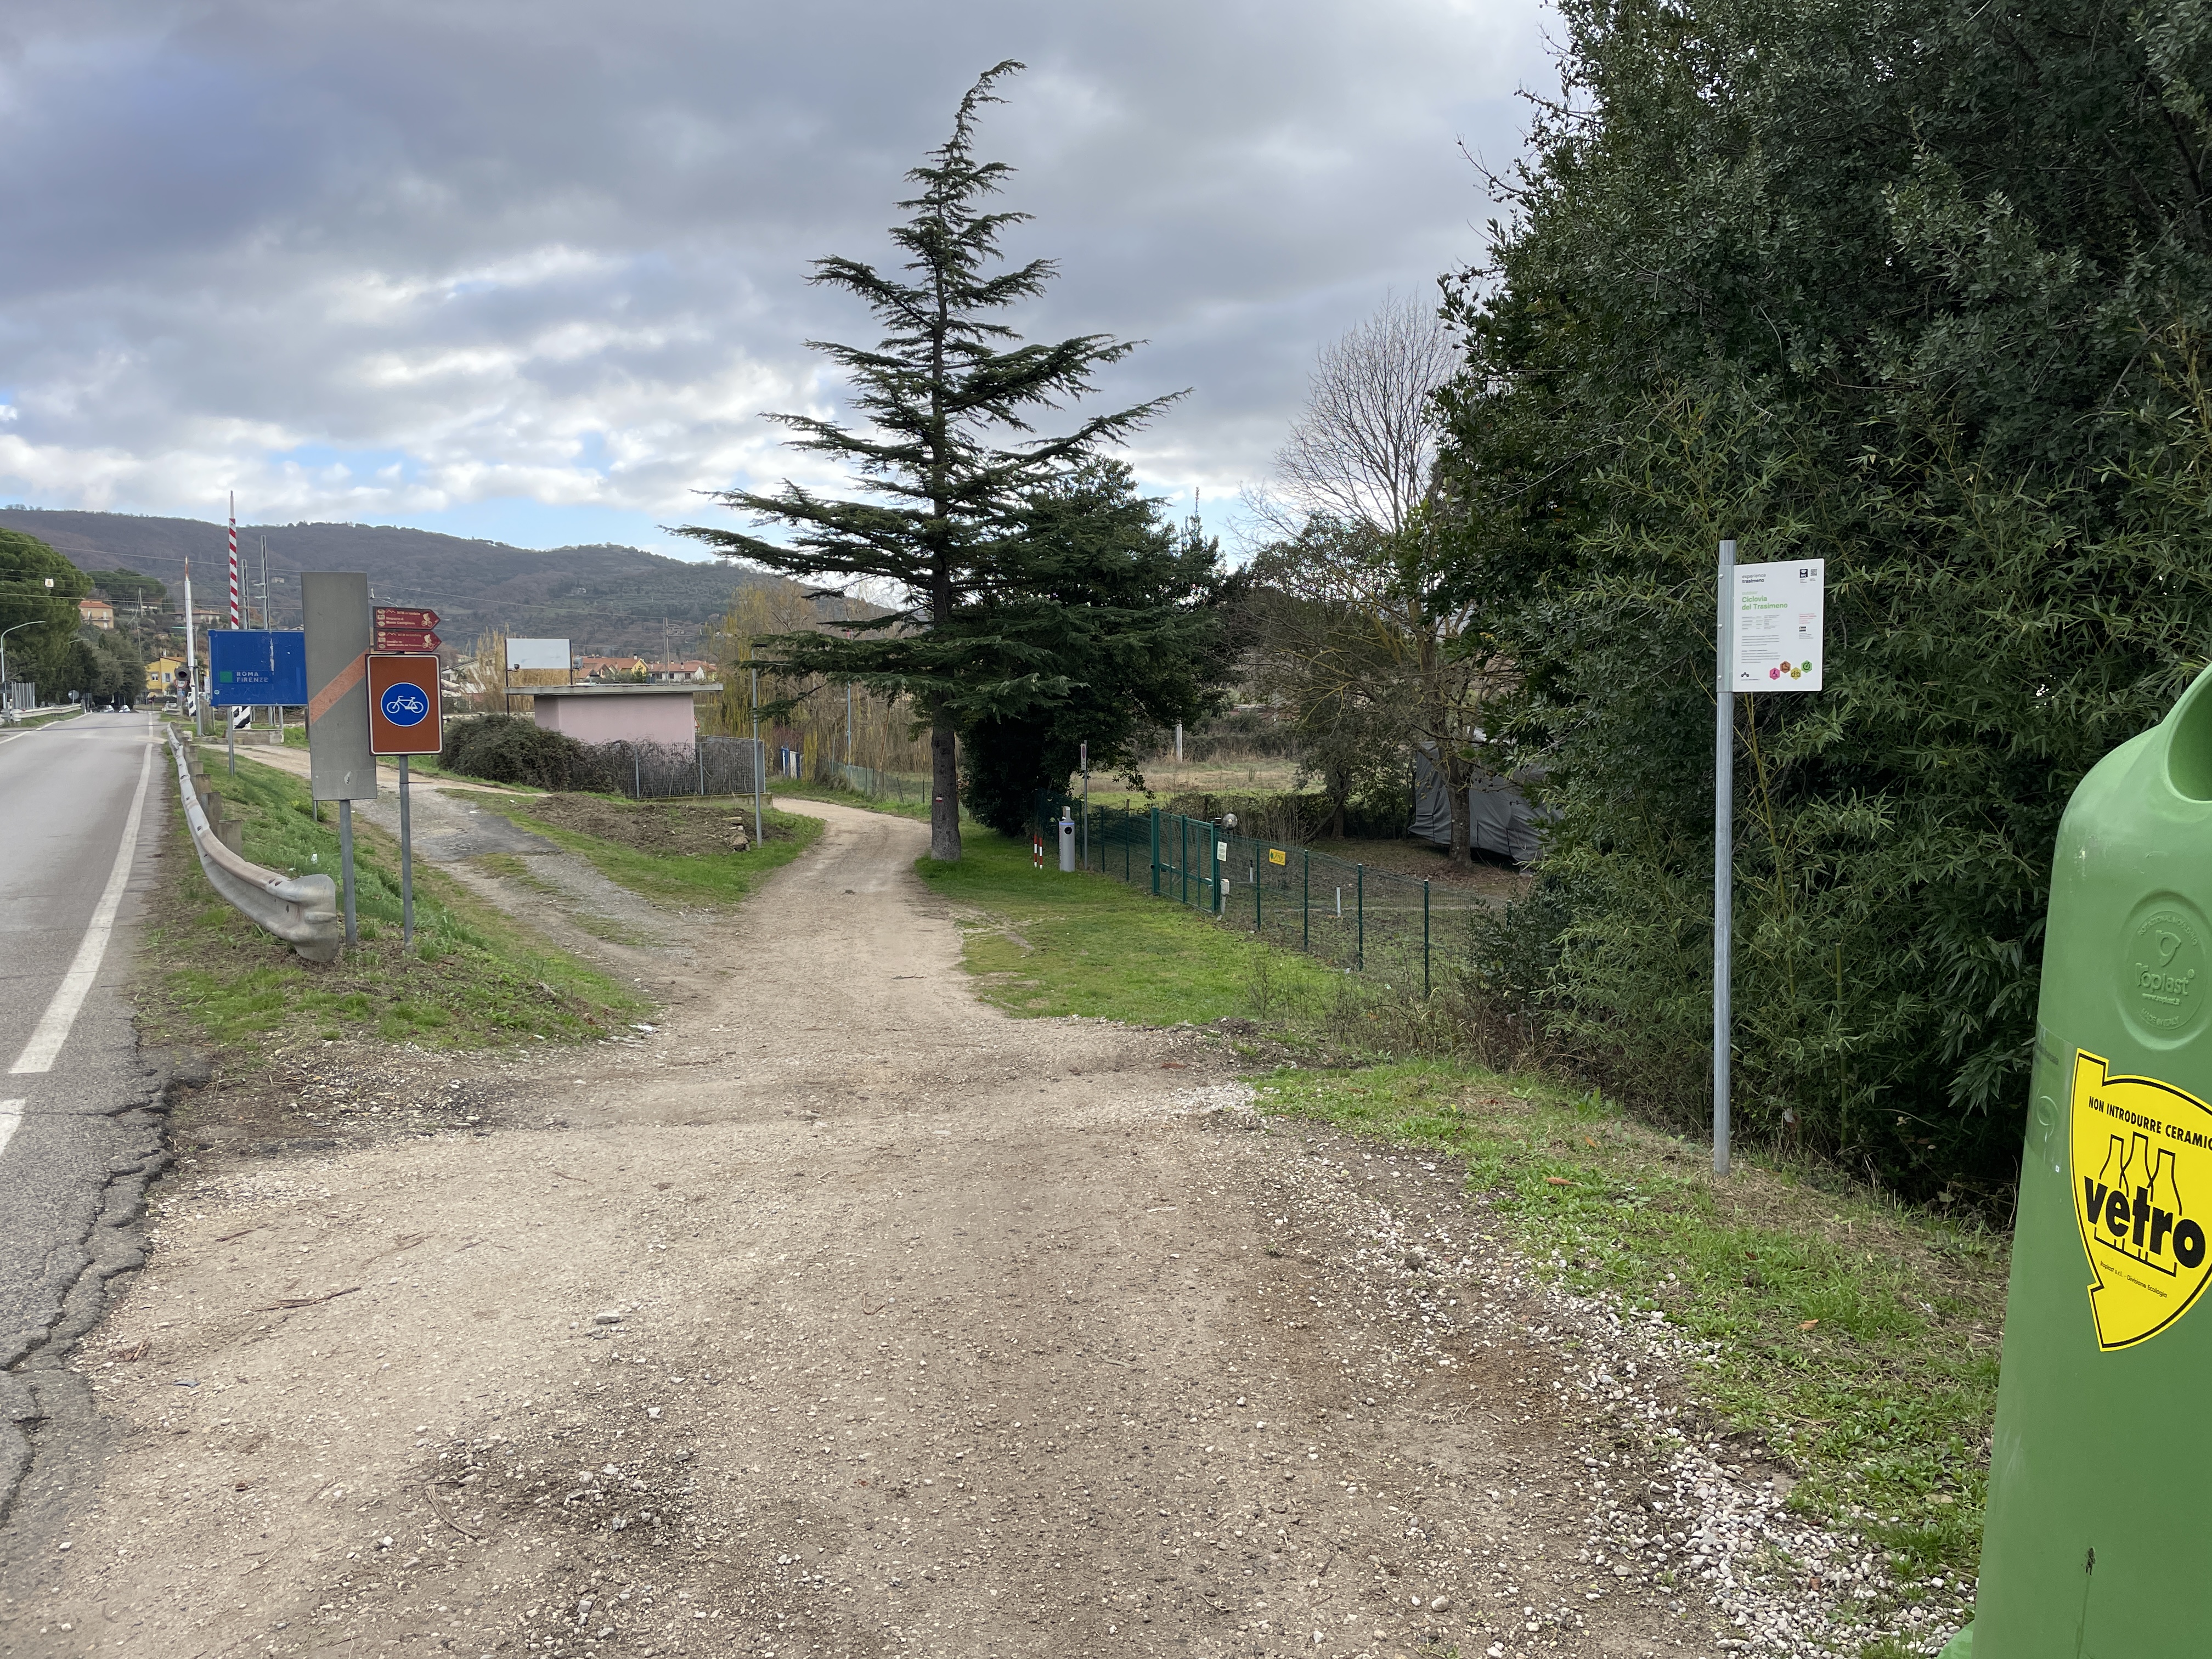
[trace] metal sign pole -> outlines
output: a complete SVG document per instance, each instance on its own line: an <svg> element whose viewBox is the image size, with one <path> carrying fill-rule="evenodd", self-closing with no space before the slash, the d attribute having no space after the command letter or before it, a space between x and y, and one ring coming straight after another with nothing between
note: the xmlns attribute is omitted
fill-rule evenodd
<svg viewBox="0 0 2212 1659"><path fill-rule="evenodd" d="M356 942L356 930L354 856L350 798L341 798L338 801L342 884L343 889L344 937L348 943Z"/></svg>
<svg viewBox="0 0 2212 1659"><path fill-rule="evenodd" d="M1088 781L1089 777L1087 741L1079 744L1079 761L1081 774L1082 803L1082 867L1087 872L1090 867L1088 852Z"/></svg>
<svg viewBox="0 0 2212 1659"><path fill-rule="evenodd" d="M404 754L398 757L398 778L400 831L400 860L403 921L403 946L410 946L412 939L411 838L409 782L410 773L409 757Z"/></svg>
<svg viewBox="0 0 2212 1659"><path fill-rule="evenodd" d="M1732 937L1733 690L1731 668L1734 628L1734 571L1737 543L1732 538L1719 542L1718 560L1715 751L1716 757L1713 1022L1713 1168L1717 1176L1727 1176L1729 1168Z"/></svg>
<svg viewBox="0 0 2212 1659"><path fill-rule="evenodd" d="M204 740L205 734L204 700L200 695L193 621L190 562L186 559L184 570L184 626L185 649L186 694L191 703L198 738Z"/></svg>

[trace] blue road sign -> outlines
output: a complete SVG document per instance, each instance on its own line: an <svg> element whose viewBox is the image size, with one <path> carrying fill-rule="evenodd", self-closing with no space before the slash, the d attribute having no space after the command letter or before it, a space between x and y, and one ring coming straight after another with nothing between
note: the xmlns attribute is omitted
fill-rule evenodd
<svg viewBox="0 0 2212 1659"><path fill-rule="evenodd" d="M210 701L217 707L306 704L305 633L295 630L211 630L205 635L212 687Z"/></svg>
<svg viewBox="0 0 2212 1659"><path fill-rule="evenodd" d="M422 689L410 684L393 684L384 692L380 703L385 718L397 726L411 727L420 723L429 713L430 702Z"/></svg>

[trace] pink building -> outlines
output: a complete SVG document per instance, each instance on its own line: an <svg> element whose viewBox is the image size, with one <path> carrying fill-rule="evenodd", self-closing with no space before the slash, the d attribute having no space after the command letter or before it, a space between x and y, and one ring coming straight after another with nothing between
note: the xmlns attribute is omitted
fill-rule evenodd
<svg viewBox="0 0 2212 1659"><path fill-rule="evenodd" d="M674 684L597 684L521 688L532 698L535 722L543 728L562 732L587 745L623 741L687 749L696 746L696 695L720 693L720 684L684 682Z"/></svg>

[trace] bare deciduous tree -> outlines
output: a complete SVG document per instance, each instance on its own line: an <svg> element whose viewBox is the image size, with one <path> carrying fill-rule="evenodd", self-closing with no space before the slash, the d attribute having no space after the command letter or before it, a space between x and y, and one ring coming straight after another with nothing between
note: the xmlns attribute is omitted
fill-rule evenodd
<svg viewBox="0 0 2212 1659"><path fill-rule="evenodd" d="M1437 456L1437 423L1432 398L1455 370L1455 356L1449 333L1437 314L1413 300L1393 297L1370 319L1321 350L1306 405L1275 460L1281 500L1299 515L1363 525L1391 538L1407 532L1431 489Z"/></svg>
<svg viewBox="0 0 2212 1659"><path fill-rule="evenodd" d="M1480 742L1483 698L1498 670L1473 611L1456 596L1442 526L1452 506L1436 489L1437 422L1433 397L1455 366L1450 337L1440 321L1410 301L1392 301L1371 319L1322 351L1309 402L1278 459L1278 492L1254 502L1279 538L1255 560L1255 577L1283 598L1272 610L1267 650L1279 658L1276 684L1294 687L1300 725L1358 708L1362 734L1391 731L1431 757L1450 802L1450 857L1468 860L1471 830L1468 795Z"/></svg>

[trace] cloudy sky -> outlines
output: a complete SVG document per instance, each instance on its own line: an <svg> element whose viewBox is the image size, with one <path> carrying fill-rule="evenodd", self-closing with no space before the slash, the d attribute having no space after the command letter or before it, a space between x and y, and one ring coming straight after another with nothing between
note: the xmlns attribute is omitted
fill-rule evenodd
<svg viewBox="0 0 2212 1659"><path fill-rule="evenodd" d="M1128 399L1192 387L1129 451L1147 487L1186 503L1195 488L1224 526L1239 485L1264 479L1317 349L1392 293L1432 294L1437 274L1475 258L1493 209L1460 144L1494 164L1516 154L1525 113L1516 90L1553 85L1536 0L1121 0L1113 6L974 0L955 5L787 0L9 0L0 30L0 501L214 518L234 487L241 522L334 520L407 524L542 546L607 539L688 553L655 527L710 514L694 490L767 486L795 470L763 410L836 411L841 392L802 340L874 337L854 301L805 283L808 260L828 252L882 259L904 170L943 137L961 91L1001 57L1028 64L985 120L979 150L1018 167L1006 204L1036 214L1011 251L1060 260L1062 278L1017 321L1034 337L1097 331L1149 340L1104 390Z"/></svg>

